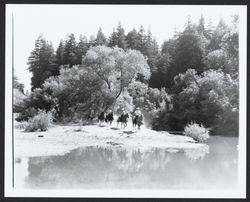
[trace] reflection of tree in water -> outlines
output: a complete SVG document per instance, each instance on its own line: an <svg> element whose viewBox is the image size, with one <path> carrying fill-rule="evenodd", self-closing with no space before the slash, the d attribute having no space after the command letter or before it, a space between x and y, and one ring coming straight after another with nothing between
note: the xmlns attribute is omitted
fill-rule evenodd
<svg viewBox="0 0 250 202"><path fill-rule="evenodd" d="M150 150L144 151L137 149L110 148L94 147L81 148L73 150L69 153L62 156L36 157L29 159L29 173L28 182L31 187L37 186L47 188L51 187L76 188L107 188L111 187L116 188L190 188L200 188L213 185L218 178L218 170L223 170L222 179L229 175L233 177L233 173L224 169L224 165L227 161L231 165L231 157L227 155L211 157L203 159L208 152L208 147L195 151L190 149L183 152L170 153L167 150L154 148ZM222 157L224 164L219 162Z"/></svg>
<svg viewBox="0 0 250 202"><path fill-rule="evenodd" d="M187 157L191 160L196 160L200 159L202 160L205 156L205 155L209 153L209 146L207 145L203 145L203 146L193 149L185 149L184 152Z"/></svg>
<svg viewBox="0 0 250 202"><path fill-rule="evenodd" d="M33 157L29 159L29 183L33 186L39 185L47 187L47 183L50 186L61 186L68 187L79 184L85 184L91 186L91 183L102 185L102 184L114 182L119 184L119 182L126 181L132 178L138 177L139 175L146 176L145 173L151 171L162 169L163 170L170 157L163 151L156 149L149 152L142 152L138 149L136 150L114 149L98 147L87 147L74 150L63 156L39 157Z"/></svg>

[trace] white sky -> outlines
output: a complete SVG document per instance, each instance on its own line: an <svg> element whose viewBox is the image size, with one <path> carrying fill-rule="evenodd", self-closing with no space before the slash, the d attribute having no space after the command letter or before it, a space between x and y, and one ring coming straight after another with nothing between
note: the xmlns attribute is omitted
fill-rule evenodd
<svg viewBox="0 0 250 202"><path fill-rule="evenodd" d="M60 40L65 38L68 33L74 33L78 39L79 35L82 34L88 37L97 33L100 26L105 35L109 36L118 23L120 21L126 32L131 31L134 27L138 30L141 24L146 28L150 27L152 33L160 45L166 40L172 37L175 29L178 31L182 31L188 15L190 15L192 21L197 23L202 13L207 24L210 19L215 26L221 17L226 23L230 23L232 19L231 15L239 13L241 6L207 6L161 5L157 6L147 5L63 5L7 5L6 20L6 26L10 26L12 12L14 16L15 44L14 51L14 64L15 74L19 79L19 81L25 85L25 90L29 90L31 74L28 72L26 63L31 51L33 50L35 41L41 32L47 40L52 41L55 51Z"/></svg>

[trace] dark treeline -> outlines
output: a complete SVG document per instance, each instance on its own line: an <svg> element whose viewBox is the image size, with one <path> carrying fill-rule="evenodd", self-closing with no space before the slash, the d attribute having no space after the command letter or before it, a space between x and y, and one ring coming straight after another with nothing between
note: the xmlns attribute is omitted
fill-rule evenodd
<svg viewBox="0 0 250 202"><path fill-rule="evenodd" d="M188 18L184 30L159 45L150 30L145 30L142 25L138 30L134 29L126 33L120 22L109 36L105 36L100 27L96 35L92 35L89 39L82 34L77 40L74 34L69 34L65 39L61 40L56 50L41 34L35 42L35 47L28 60L29 70L32 74L31 82L32 92L24 103L26 111L20 114L29 114L27 108L52 110L52 106L57 110L58 117L68 114L67 109L75 107L74 112L84 111L97 105L104 107L115 106L119 103L131 103L126 107L130 110L137 106L142 107L154 130L182 130L185 125L191 121L196 121L211 129L212 134L229 135L238 135L238 74L239 70L238 39L238 16L234 15L229 25L222 20L215 27L209 22L207 26L202 15L197 24L193 23ZM57 90L64 85L68 88L67 93ZM79 91L75 88L69 89L69 83L78 87L83 86ZM93 106L93 102L99 103L97 98L103 99L107 100ZM78 83L79 78L89 82ZM71 76L79 75L73 82ZM86 100L86 95L94 97ZM57 101L48 99L54 96ZM79 103L82 103L83 108L79 107ZM68 100L73 96L75 100ZM105 82L106 88L102 87ZM126 73L131 71L131 75ZM132 74L136 75L135 79Z"/></svg>

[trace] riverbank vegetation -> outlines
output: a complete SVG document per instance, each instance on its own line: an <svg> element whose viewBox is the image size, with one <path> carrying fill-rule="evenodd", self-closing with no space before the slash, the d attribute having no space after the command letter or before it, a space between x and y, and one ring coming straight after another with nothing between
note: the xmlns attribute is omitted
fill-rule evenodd
<svg viewBox="0 0 250 202"><path fill-rule="evenodd" d="M53 45L41 34L36 41L35 46L28 60L28 69L32 73L31 84L31 93L23 93L23 85L19 83L15 76L14 81L15 96L14 111L18 113L16 121L29 121L34 120L40 110L53 114L53 122L71 122L79 120L86 120L92 110L96 116L102 111L112 107L115 113L120 113L122 108L131 113L136 107L140 107L144 115L146 124L155 130L182 131L188 123L194 121L198 124L203 124L204 128L209 128L211 135L221 135L238 136L239 104L239 79L238 75L239 67L238 16L234 15L230 24L226 24L222 18L216 26L206 22L202 15L197 25L188 19L183 31L176 32L174 36L159 45L150 30L146 30L141 26L139 30L133 29L126 33L120 22L108 38L101 29L89 39L82 34L78 40L73 33L66 36L65 40L61 40L55 51Z"/></svg>

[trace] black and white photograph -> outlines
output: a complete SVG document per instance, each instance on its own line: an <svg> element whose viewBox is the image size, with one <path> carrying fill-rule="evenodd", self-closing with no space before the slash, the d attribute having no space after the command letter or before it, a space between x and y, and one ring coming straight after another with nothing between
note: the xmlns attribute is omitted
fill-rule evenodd
<svg viewBox="0 0 250 202"><path fill-rule="evenodd" d="M67 197L178 198L246 198L246 47L247 5L125 5L103 4L6 4L5 89L5 197Z"/></svg>

